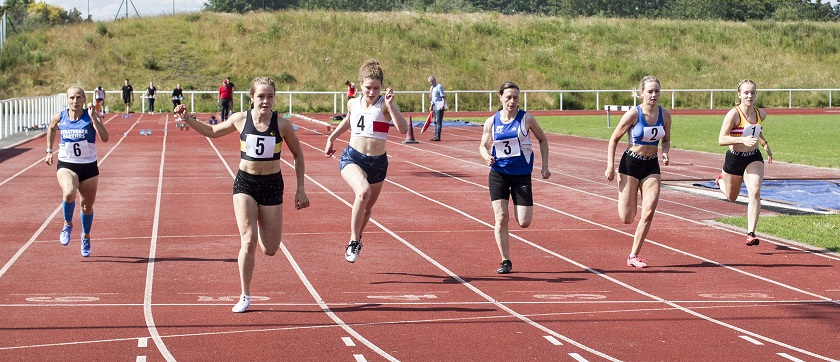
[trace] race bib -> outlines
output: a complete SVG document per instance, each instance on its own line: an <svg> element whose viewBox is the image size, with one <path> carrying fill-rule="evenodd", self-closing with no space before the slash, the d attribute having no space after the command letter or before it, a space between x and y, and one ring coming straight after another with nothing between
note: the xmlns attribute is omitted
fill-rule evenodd
<svg viewBox="0 0 840 362"><path fill-rule="evenodd" d="M80 163L85 160L90 158L91 154L90 147L89 143L85 140L75 142L64 142L64 150L66 158L71 162L80 161Z"/></svg>
<svg viewBox="0 0 840 362"><path fill-rule="evenodd" d="M650 127L643 127L644 134L642 140L644 142L655 142L661 139L664 135L664 126L652 126Z"/></svg>
<svg viewBox="0 0 840 362"><path fill-rule="evenodd" d="M507 139L503 139L494 141L495 154L495 158L499 159L519 156L521 153L521 151L518 138L511 138Z"/></svg>
<svg viewBox="0 0 840 362"><path fill-rule="evenodd" d="M248 134L245 141L245 151L247 156L254 158L273 158L276 144L276 138L258 135Z"/></svg>
<svg viewBox="0 0 840 362"><path fill-rule="evenodd" d="M360 112L351 114L350 122L351 122L352 133L358 135L365 135L372 136L374 133L373 121L376 114L372 113Z"/></svg>
<svg viewBox="0 0 840 362"><path fill-rule="evenodd" d="M744 128L743 130L742 137L747 137L758 138L761 133L762 129L761 125L759 124L747 124Z"/></svg>

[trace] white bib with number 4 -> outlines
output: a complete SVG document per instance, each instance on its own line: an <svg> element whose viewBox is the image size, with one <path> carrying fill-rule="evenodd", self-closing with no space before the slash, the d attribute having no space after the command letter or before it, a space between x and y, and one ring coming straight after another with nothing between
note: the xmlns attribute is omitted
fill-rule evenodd
<svg viewBox="0 0 840 362"><path fill-rule="evenodd" d="M246 136L245 147L246 155L253 158L273 158L276 144L274 137L267 137L258 135L248 134Z"/></svg>

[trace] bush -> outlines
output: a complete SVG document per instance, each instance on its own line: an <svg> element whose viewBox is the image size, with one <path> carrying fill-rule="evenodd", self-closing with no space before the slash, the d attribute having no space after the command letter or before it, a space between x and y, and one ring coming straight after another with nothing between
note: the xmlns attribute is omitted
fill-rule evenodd
<svg viewBox="0 0 840 362"><path fill-rule="evenodd" d="M146 57L143 62L143 65L145 69L150 70L158 70L161 68L160 67L157 60L153 57Z"/></svg>
<svg viewBox="0 0 840 362"><path fill-rule="evenodd" d="M104 23L98 23L96 29L97 34L104 37L104 36L108 36L109 34L107 27Z"/></svg>

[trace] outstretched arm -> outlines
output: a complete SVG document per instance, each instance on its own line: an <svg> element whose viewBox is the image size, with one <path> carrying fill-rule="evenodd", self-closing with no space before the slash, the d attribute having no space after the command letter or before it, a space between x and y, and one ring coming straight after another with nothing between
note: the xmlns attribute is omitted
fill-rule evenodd
<svg viewBox="0 0 840 362"><path fill-rule="evenodd" d="M215 125L211 125L197 120L195 116L190 114L187 110L186 106L182 104L177 106L175 109L175 113L176 119L185 122L199 133L207 137L214 138L220 137L234 132L236 129L235 125L233 121L236 115L228 119L224 122Z"/></svg>

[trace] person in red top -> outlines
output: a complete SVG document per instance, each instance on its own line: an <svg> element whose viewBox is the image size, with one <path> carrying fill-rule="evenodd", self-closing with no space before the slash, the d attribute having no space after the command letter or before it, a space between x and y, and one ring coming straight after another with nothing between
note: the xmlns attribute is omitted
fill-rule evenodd
<svg viewBox="0 0 840 362"><path fill-rule="evenodd" d="M232 100L232 95L233 87L229 86L229 79L225 78L222 85L219 89L219 102L221 110L221 121L224 122L228 117Z"/></svg>
<svg viewBox="0 0 840 362"><path fill-rule="evenodd" d="M347 95L348 99L351 99L355 97L355 91L356 93L355 85L348 80L344 83L347 87Z"/></svg>

